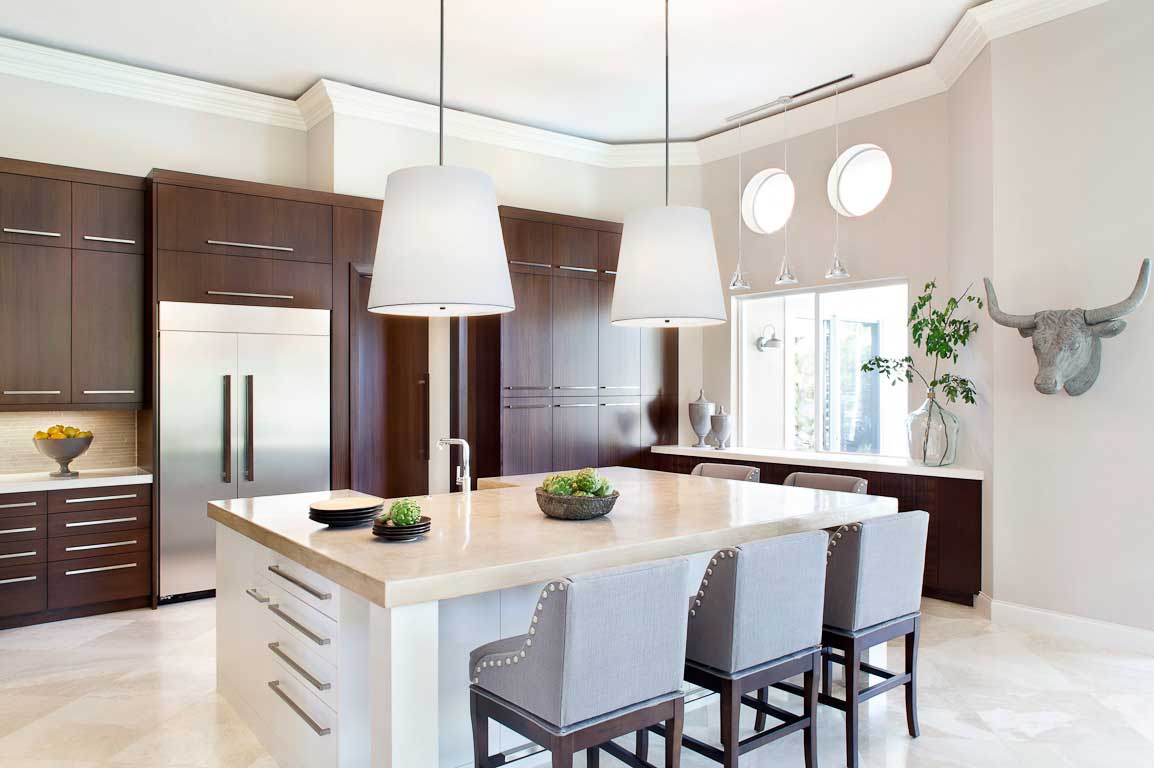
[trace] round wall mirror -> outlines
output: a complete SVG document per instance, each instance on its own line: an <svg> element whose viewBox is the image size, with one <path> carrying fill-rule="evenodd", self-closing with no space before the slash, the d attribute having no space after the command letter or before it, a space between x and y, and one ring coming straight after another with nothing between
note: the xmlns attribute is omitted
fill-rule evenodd
<svg viewBox="0 0 1154 768"><path fill-rule="evenodd" d="M830 202L837 212L846 217L858 217L870 213L884 201L891 187L893 170L889 156L884 150L874 144L859 144L844 151L831 168L828 179L828 194Z"/></svg>
<svg viewBox="0 0 1154 768"><path fill-rule="evenodd" d="M742 195L742 216L745 223L751 230L760 234L772 234L785 226L793 211L795 200L795 189L793 181L785 171L775 168L770 168L759 172L748 183Z"/></svg>

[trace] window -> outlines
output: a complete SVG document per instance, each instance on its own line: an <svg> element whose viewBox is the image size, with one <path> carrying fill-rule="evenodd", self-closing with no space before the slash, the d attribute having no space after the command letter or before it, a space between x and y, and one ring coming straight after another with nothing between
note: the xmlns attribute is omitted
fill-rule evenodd
<svg viewBox="0 0 1154 768"><path fill-rule="evenodd" d="M860 366L873 356L901 357L907 354L907 283L891 282L860 287L807 290L735 298L736 370L739 444L750 447L898 455L906 455L905 418L909 410L906 384L891 385L874 373L863 373Z"/></svg>

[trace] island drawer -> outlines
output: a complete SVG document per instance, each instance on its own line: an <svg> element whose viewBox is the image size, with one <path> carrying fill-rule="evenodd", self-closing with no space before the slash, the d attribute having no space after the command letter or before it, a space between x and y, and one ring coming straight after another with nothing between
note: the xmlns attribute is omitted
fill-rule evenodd
<svg viewBox="0 0 1154 768"><path fill-rule="evenodd" d="M0 542L20 541L45 538L47 529L45 514L18 517L0 518Z"/></svg>
<svg viewBox="0 0 1154 768"><path fill-rule="evenodd" d="M148 554L137 552L50 563L48 567L48 609L55 609L94 604L150 594L150 572Z"/></svg>
<svg viewBox="0 0 1154 768"><path fill-rule="evenodd" d="M48 493L48 512L53 513L64 513L91 510L146 506L151 504L151 486L147 484L52 491Z"/></svg>
<svg viewBox="0 0 1154 768"><path fill-rule="evenodd" d="M334 711L338 711L338 678L336 667L330 662L308 648L306 644L282 627L280 623L273 621L267 623L268 635L262 638L262 644L278 666Z"/></svg>
<svg viewBox="0 0 1154 768"><path fill-rule="evenodd" d="M0 494L0 521L10 517L18 517L42 514L47 510L46 495L43 491L30 493Z"/></svg>
<svg viewBox="0 0 1154 768"><path fill-rule="evenodd" d="M47 561L45 539L36 539L21 541L0 541L0 567L19 565L30 563L42 563Z"/></svg>
<svg viewBox="0 0 1154 768"><path fill-rule="evenodd" d="M148 527L151 523L151 507L136 507L105 510L80 511L54 514L48 516L48 534L49 538L113 531L126 531Z"/></svg>
<svg viewBox="0 0 1154 768"><path fill-rule="evenodd" d="M339 626L335 620L321 613L277 586L269 583L267 587L270 600L266 607L271 619L279 631L287 632L292 638L324 660L335 666L338 660Z"/></svg>
<svg viewBox="0 0 1154 768"><path fill-rule="evenodd" d="M150 545L150 529L136 529L127 531L113 530L104 530L96 532L49 539L47 543L48 560L53 562L111 555L118 555L131 552L147 552Z"/></svg>
<svg viewBox="0 0 1154 768"><path fill-rule="evenodd" d="M338 756L338 719L335 713L316 697L301 683L270 659L260 666L265 675L255 694L257 698L257 713L277 736L272 756L283 764L306 766L312 768L336 768ZM285 753L279 753L275 747L282 747Z"/></svg>
<svg viewBox="0 0 1154 768"><path fill-rule="evenodd" d="M270 583L334 620L339 619L340 586L293 561L270 550L264 549L266 556L263 566L265 577Z"/></svg>
<svg viewBox="0 0 1154 768"><path fill-rule="evenodd" d="M43 611L46 606L46 566L40 563L28 563L0 568L0 616L14 616Z"/></svg>

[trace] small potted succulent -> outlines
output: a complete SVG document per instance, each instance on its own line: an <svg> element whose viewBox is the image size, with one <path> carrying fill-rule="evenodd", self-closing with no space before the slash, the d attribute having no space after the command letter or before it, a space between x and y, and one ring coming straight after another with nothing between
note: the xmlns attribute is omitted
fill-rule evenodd
<svg viewBox="0 0 1154 768"><path fill-rule="evenodd" d="M608 479L603 477L593 468L587 468L574 472L549 475L536 490L536 496L539 507L544 514L553 518L571 520L587 520L608 514L612 509L619 495Z"/></svg>

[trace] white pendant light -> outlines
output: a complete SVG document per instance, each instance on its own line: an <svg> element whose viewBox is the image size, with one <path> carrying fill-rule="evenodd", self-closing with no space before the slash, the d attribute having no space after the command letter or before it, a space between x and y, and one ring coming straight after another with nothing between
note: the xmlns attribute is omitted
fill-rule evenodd
<svg viewBox="0 0 1154 768"><path fill-rule="evenodd" d="M669 2L665 0L665 206L646 209L626 215L624 222L617 275L611 310L611 324L618 326L661 327L686 327L722 324L727 321L710 215L703 207L669 206Z"/></svg>
<svg viewBox="0 0 1154 768"><path fill-rule="evenodd" d="M835 219L834 224L834 230L835 240L832 263L829 270L824 277L829 280L841 280L850 278L850 274L843 264L840 258L840 225L841 213L838 206L834 206ZM840 145L839 102L840 88L836 88L834 97L835 123L835 159L840 156Z"/></svg>
<svg viewBox="0 0 1154 768"><path fill-rule="evenodd" d="M473 169L443 166L444 128L444 0L440 4L440 67L438 165L401 169L388 175L368 306L369 311L382 314L442 317L499 314L515 309L493 182L487 174Z"/></svg>
<svg viewBox="0 0 1154 768"><path fill-rule="evenodd" d="M728 285L729 291L738 291L749 290L753 287L743 273L742 235L744 206L742 187L743 180L742 163L743 148L742 141L742 124L739 120L737 131L738 144L737 169L737 187L738 191L737 220L737 265Z"/></svg>

